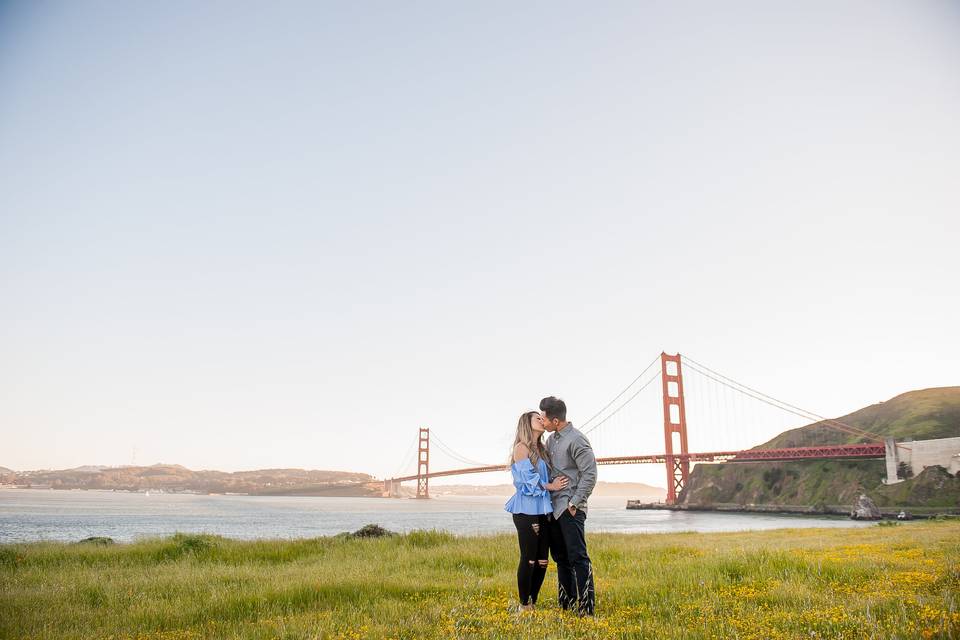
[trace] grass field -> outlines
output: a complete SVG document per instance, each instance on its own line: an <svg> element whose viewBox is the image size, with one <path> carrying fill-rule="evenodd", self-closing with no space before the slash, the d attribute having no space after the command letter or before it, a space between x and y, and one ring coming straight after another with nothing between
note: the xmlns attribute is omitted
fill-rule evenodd
<svg viewBox="0 0 960 640"><path fill-rule="evenodd" d="M240 542L190 534L123 545L41 543L0 546L0 638L132 638L173 640L200 638L643 638L960 638L960 521L945 521L850 529L809 529L743 533L647 535L594 534L589 537L597 581L598 615L593 619L564 614L555 609L555 575L552 563L539 610L532 614L514 614L516 543L511 535L461 539L439 532L419 532L392 538Z"/></svg>

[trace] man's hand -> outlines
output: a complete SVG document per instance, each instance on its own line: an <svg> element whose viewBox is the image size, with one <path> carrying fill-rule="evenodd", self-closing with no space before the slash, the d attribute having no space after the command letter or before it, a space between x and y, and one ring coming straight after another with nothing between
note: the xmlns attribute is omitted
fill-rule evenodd
<svg viewBox="0 0 960 640"><path fill-rule="evenodd" d="M569 479L565 476L560 475L554 481L543 486L548 490L553 491L557 491L562 489L566 487L568 483Z"/></svg>
<svg viewBox="0 0 960 640"><path fill-rule="evenodd" d="M569 504L567 509L570 514L570 515L575 517L577 511L577 507L573 504Z"/></svg>

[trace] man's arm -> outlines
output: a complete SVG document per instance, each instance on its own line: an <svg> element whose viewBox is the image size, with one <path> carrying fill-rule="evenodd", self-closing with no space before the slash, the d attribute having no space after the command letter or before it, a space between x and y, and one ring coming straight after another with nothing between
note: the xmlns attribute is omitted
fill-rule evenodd
<svg viewBox="0 0 960 640"><path fill-rule="evenodd" d="M579 472L580 476L576 492L570 499L570 504L579 509L587 500L595 487L597 479L597 467L595 455L589 442L585 437L581 437L571 444L571 453L575 464Z"/></svg>

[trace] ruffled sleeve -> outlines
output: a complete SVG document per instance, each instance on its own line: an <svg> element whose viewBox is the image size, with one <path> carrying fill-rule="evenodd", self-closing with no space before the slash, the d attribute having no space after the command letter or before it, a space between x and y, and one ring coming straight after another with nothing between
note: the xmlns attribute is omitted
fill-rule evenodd
<svg viewBox="0 0 960 640"><path fill-rule="evenodd" d="M514 463L514 473L515 485L522 495L538 497L547 494L547 490L543 488L539 471L534 468L528 457L521 460L521 461Z"/></svg>

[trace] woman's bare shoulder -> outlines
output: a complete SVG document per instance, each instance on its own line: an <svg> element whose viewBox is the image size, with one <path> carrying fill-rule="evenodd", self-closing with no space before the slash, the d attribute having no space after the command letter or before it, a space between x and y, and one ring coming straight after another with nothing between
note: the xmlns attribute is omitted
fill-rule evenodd
<svg viewBox="0 0 960 640"><path fill-rule="evenodd" d="M530 453L528 446L523 443L519 443L515 445L513 453L513 458L514 462L518 462L525 458L528 458Z"/></svg>

